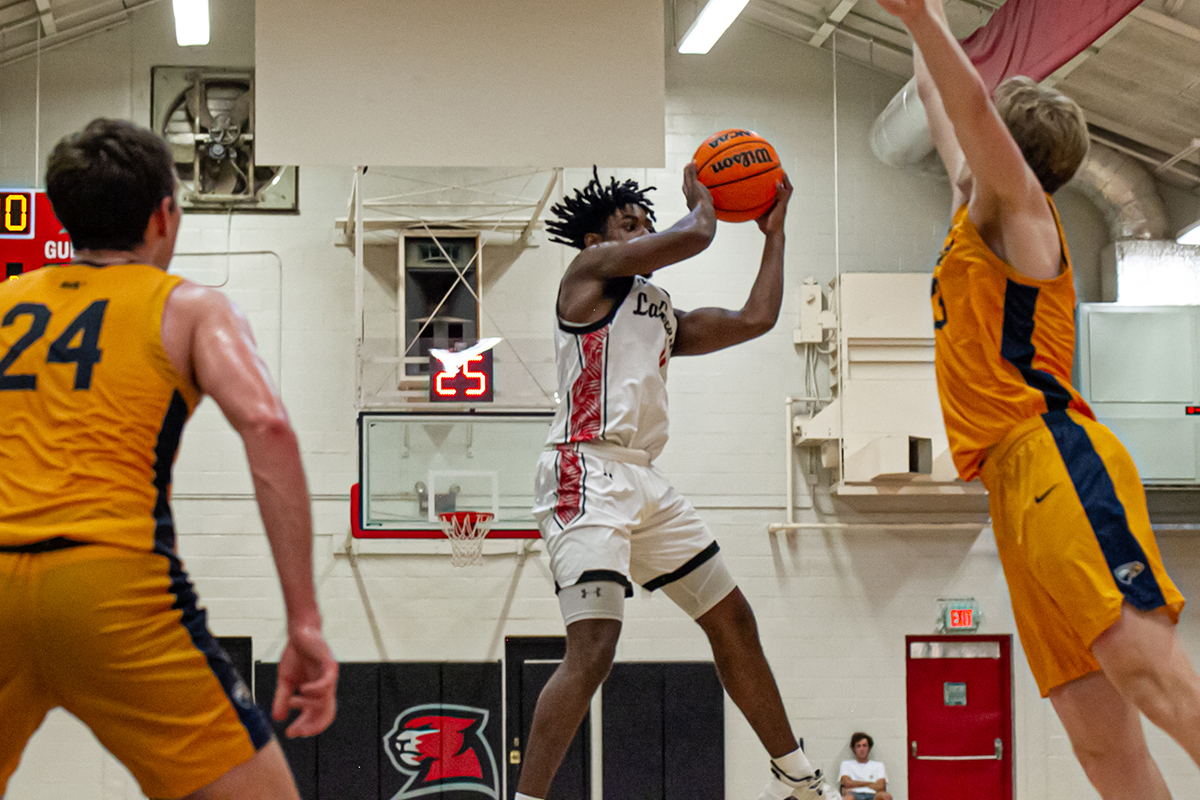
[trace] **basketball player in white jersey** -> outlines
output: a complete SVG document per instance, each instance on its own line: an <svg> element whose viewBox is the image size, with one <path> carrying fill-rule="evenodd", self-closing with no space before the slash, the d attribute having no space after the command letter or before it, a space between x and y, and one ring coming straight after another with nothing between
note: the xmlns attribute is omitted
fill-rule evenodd
<svg viewBox="0 0 1200 800"><path fill-rule="evenodd" d="M635 181L601 183L596 172L587 186L551 209L557 218L546 226L556 241L581 249L561 280L557 304L556 352L561 402L539 465L534 509L548 550L566 627L566 655L539 697L523 759L517 799L544 798L594 693L610 671L622 622L624 600L635 584L662 590L700 625L710 640L719 678L772 757L772 777L761 798L824 798L823 780L797 745L776 684L762 650L752 610L725 565L715 539L689 502L679 495L653 463L665 445L668 431L666 377L669 357L712 352L760 336L774 326L782 299L785 213L792 188L786 178L777 186L777 202L757 223L766 236L761 265L745 306L737 311L706 307L690 312L674 311L668 294L647 280L653 272L696 255L709 246L716 228L712 199L690 163L684 173L683 189L690 212L668 230L655 232L651 204Z"/></svg>

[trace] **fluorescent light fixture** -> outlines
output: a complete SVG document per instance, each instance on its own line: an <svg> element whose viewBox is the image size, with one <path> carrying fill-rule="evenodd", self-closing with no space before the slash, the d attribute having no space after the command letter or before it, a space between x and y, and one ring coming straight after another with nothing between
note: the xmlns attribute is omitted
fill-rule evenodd
<svg viewBox="0 0 1200 800"><path fill-rule="evenodd" d="M208 0L172 0L176 26L177 43L181 46L198 46L207 45L210 40L209 5Z"/></svg>
<svg viewBox="0 0 1200 800"><path fill-rule="evenodd" d="M1200 219L1183 229L1178 235L1176 240L1178 244L1185 245L1200 246Z"/></svg>
<svg viewBox="0 0 1200 800"><path fill-rule="evenodd" d="M747 4L749 0L709 0L683 38L678 47L678 52L682 54L707 54L711 48L740 13Z"/></svg>

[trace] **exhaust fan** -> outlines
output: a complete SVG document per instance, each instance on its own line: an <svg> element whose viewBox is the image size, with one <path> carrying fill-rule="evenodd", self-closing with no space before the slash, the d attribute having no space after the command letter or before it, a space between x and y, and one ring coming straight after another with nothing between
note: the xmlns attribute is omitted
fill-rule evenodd
<svg viewBox="0 0 1200 800"><path fill-rule="evenodd" d="M184 207L192 210L297 212L297 168L259 165L254 159L254 72L190 67L160 67L152 68L152 109L154 129L167 140L174 158Z"/></svg>

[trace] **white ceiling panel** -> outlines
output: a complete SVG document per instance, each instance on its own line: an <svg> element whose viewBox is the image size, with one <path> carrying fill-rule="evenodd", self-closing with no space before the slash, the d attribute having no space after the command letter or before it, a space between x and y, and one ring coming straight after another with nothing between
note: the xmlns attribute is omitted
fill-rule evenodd
<svg viewBox="0 0 1200 800"><path fill-rule="evenodd" d="M266 163L413 166L565 166L662 167L665 161L663 23L662 0L408 0L256 0L256 134L259 160Z"/></svg>

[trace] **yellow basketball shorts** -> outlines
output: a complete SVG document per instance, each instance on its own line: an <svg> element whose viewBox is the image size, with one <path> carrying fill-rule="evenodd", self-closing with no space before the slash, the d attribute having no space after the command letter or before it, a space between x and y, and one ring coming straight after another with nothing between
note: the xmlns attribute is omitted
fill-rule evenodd
<svg viewBox="0 0 1200 800"><path fill-rule="evenodd" d="M1165 571L1150 524L1143 488L1131 457L1112 432L1103 425L1073 411L1053 411L1024 422L995 447L983 464L982 481L987 488L995 537L1009 588L1018 633L1042 697L1054 688L1099 669L1090 649L1097 637L1118 621L1123 603L1144 611L1161 609L1176 623L1185 600Z"/></svg>
<svg viewBox="0 0 1200 800"><path fill-rule="evenodd" d="M179 798L201 788L248 759L271 740L271 726L206 626L206 612L198 606L194 590L174 552L140 552L95 543L42 552L0 552L0 679L0 797L17 766L22 750L49 710L61 706L85 723L102 744L132 772L149 798Z"/></svg>

